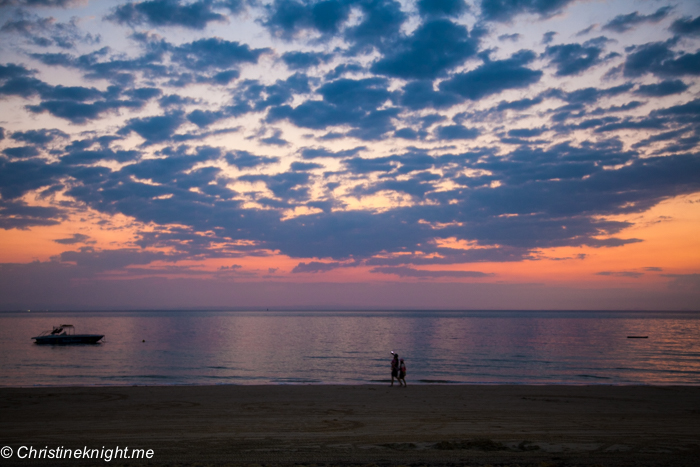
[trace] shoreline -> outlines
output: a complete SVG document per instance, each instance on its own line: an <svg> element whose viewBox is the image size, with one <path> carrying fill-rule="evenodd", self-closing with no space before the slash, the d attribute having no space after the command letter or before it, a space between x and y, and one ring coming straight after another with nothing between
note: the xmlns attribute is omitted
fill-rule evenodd
<svg viewBox="0 0 700 467"><path fill-rule="evenodd" d="M550 465L657 466L672 464L677 466L696 465L700 450L700 386L522 385L480 385L414 384L400 390L381 384L345 385L284 384L280 385L134 386L0 388L0 408L4 414L0 423L3 444L17 450L20 446L80 448L128 446L154 450L154 458L147 461L122 461L114 459L109 464L190 465L280 465L303 464L349 465L456 465ZM46 461L10 458L2 465L70 465L89 463L83 460Z"/></svg>
<svg viewBox="0 0 700 467"><path fill-rule="evenodd" d="M37 385L0 386L0 391L10 389L69 389L92 388L129 388L133 387L146 388L186 387L195 388L222 387L327 387L347 387L370 386L377 387L390 386L391 380L382 381L334 382L289 382L213 383L209 384L195 383L173 383L141 384L135 383L113 384ZM565 387L619 387L623 388L630 387L685 388L700 388L700 383L682 383L674 382L666 384L633 382L627 383L590 382L582 383L560 382L548 382L544 383L528 382L523 383L511 382L459 382L424 380L409 381L411 386L420 387Z"/></svg>

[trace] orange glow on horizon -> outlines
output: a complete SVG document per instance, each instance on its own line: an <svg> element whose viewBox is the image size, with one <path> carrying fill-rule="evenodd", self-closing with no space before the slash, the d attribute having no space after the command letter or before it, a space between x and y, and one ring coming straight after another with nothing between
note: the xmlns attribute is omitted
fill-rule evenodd
<svg viewBox="0 0 700 467"><path fill-rule="evenodd" d="M488 262L444 265L404 266L426 271L478 271L491 276L478 278L439 277L433 278L400 277L394 274L371 273L371 266L339 267L325 272L307 273L291 273L300 262L335 262L328 258L293 258L273 251L267 256L249 256L168 262L160 261L145 265L131 267L136 274L176 277L215 277L219 279L240 281L277 280L300 282L372 282L399 281L544 283L574 286L644 287L669 281L662 274L693 274L700 265L700 194L665 200L644 213L606 218L610 220L633 222L632 226L614 236L618 238L639 238L642 242L607 248L577 247L564 247L538 250L535 254L536 259L516 262ZM12 245L11 249L5 248L0 255L0 263L24 263L34 261L47 261L65 251L74 251L84 245L99 250L139 247L133 243L139 231L150 230L149 226L141 224L121 215L110 217L89 210L57 225L36 227L26 230L13 229L0 231L0 241L5 245ZM436 237L436 244L442 247L463 249L484 248L473 242ZM54 240L69 238L75 234L88 235L88 244L60 244ZM135 276L105 272L101 277L116 279Z"/></svg>

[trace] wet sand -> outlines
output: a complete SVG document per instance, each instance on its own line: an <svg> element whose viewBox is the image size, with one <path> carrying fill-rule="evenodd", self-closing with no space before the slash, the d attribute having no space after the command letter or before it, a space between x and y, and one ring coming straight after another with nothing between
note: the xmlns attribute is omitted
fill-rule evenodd
<svg viewBox="0 0 700 467"><path fill-rule="evenodd" d="M0 389L0 446L10 446L16 454L21 445L39 448L149 448L155 452L151 460L32 460L12 458L2 460L2 465L333 465L392 465L595 466L700 466L700 387L524 386L414 385L404 388L376 385L354 386L298 386L121 387Z"/></svg>

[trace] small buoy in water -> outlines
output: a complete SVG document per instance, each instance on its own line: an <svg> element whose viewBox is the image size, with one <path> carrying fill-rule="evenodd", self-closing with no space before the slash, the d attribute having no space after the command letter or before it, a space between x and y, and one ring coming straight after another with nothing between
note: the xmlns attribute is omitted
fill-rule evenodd
<svg viewBox="0 0 700 467"><path fill-rule="evenodd" d="M141 341L145 343L145 340L143 340Z"/></svg>
<svg viewBox="0 0 700 467"><path fill-rule="evenodd" d="M648 338L648 336L627 336L628 339L644 339Z"/></svg>

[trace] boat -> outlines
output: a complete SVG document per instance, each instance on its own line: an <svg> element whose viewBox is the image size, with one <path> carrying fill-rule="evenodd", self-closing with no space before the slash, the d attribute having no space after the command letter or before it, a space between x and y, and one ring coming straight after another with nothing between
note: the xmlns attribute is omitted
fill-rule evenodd
<svg viewBox="0 0 700 467"><path fill-rule="evenodd" d="M35 340L35 344L67 345L68 344L96 344L104 338L104 335L94 334L75 334L75 329L73 325L67 324L62 324L64 325L55 326L52 330L43 332L38 336L31 338Z"/></svg>

